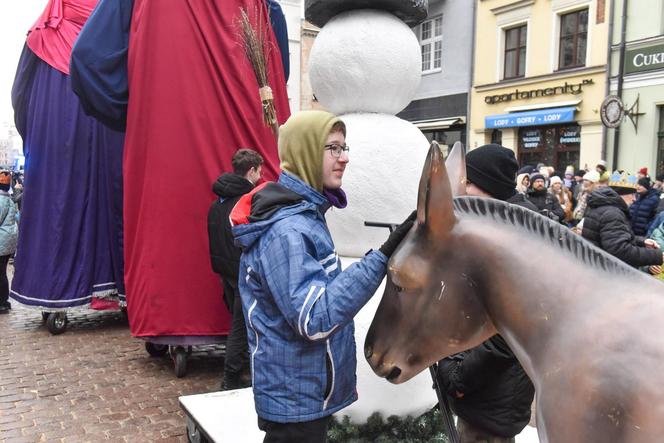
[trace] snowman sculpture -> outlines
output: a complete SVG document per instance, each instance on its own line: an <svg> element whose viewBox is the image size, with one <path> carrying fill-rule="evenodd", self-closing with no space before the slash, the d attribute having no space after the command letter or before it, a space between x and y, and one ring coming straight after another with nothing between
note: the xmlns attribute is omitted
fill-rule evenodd
<svg viewBox="0 0 664 443"><path fill-rule="evenodd" d="M306 0L305 14L308 21L322 28L311 51L309 73L314 94L325 109L340 116L347 126L350 161L344 174L343 187L348 196L348 207L341 211L329 211L327 220L339 254L348 257L362 257L370 248L376 248L387 238L388 230L364 227L364 221L399 223L416 208L418 184L429 143L416 126L395 116L409 104L418 88L421 76L420 45L409 27L421 23L427 16L428 0ZM360 424L375 411L386 417L392 415L419 415L437 402L429 373L423 373L402 385L395 386L375 375L364 358L362 351L366 335L383 291L383 286L355 319L358 367L357 371L359 400L341 412Z"/></svg>

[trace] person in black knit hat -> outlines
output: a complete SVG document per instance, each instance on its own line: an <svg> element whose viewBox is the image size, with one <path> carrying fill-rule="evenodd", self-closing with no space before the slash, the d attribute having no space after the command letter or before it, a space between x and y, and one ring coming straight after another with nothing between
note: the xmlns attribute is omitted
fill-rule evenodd
<svg viewBox="0 0 664 443"><path fill-rule="evenodd" d="M514 436L521 432L530 420L534 389L531 381L502 337L495 335L477 347L442 360L438 364L438 379L445 392L450 398L450 403L458 418L457 426L461 443L486 441L494 443L514 442ZM518 167L513 151L496 144L489 144L471 151L466 155L467 173L466 195L497 199L522 206L537 212L537 208L521 194L516 192L515 178Z"/></svg>
<svg viewBox="0 0 664 443"><path fill-rule="evenodd" d="M636 199L629 209L631 225L635 235L640 236L646 236L649 226L656 216L658 207L660 200L660 191L652 187L651 180L647 177L641 177L637 183L637 195Z"/></svg>
<svg viewBox="0 0 664 443"><path fill-rule="evenodd" d="M516 175L519 168L513 151L497 144L487 144L471 151L466 155L467 175L467 194L471 195L494 198L524 207L537 212L537 207L516 191Z"/></svg>

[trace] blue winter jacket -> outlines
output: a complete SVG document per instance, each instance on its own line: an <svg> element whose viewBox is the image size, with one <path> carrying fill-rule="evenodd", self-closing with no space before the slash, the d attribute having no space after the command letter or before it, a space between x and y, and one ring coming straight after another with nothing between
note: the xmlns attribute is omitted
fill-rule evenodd
<svg viewBox="0 0 664 443"><path fill-rule="evenodd" d="M653 220L650 224L648 228L647 235L644 237L648 238L652 238L652 236L653 232L657 229L663 224L664 224L664 212L660 212Z"/></svg>
<svg viewBox="0 0 664 443"><path fill-rule="evenodd" d="M267 211L269 218L259 220L249 217L250 223L235 226L232 231L243 252L240 263L239 288L247 325L255 402L258 416L264 419L282 423L310 421L333 414L356 400L356 355L353 318L377 290L386 272L387 257L379 251L373 251L343 271L323 214L331 206L324 196L294 176L282 171L278 184L302 197L300 201L272 212ZM259 193L251 197L253 215Z"/></svg>
<svg viewBox="0 0 664 443"><path fill-rule="evenodd" d="M656 215L656 211L659 201L660 192L652 187L646 194L638 196L636 201L630 206L630 215L632 228L636 236L646 236L650 224Z"/></svg>

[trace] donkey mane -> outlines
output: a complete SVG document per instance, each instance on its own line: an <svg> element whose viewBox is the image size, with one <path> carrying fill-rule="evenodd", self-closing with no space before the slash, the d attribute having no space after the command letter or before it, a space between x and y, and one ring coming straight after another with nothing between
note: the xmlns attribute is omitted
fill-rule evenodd
<svg viewBox="0 0 664 443"><path fill-rule="evenodd" d="M562 225L540 214L517 205L509 204L503 201L476 197L464 196L454 198L454 208L458 215L476 217L488 219L517 228L530 234L536 235L545 241L563 251L571 253L576 258L589 265L607 272L628 275L638 274L642 273L602 250L581 237Z"/></svg>

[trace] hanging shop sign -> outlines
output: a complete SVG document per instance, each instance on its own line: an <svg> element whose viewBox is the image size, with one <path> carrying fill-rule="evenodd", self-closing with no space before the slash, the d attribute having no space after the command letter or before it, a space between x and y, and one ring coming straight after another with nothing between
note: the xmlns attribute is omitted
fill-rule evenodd
<svg viewBox="0 0 664 443"><path fill-rule="evenodd" d="M485 117L485 129L501 128L520 127L546 125L564 123L574 121L574 117L575 107L561 107L541 110L489 116Z"/></svg>
<svg viewBox="0 0 664 443"><path fill-rule="evenodd" d="M567 82L561 85L551 87L528 90L523 90L515 89L513 92L509 93L486 96L484 100L486 104L493 104L510 102L514 100L519 100L528 99L566 94L577 95L582 93L584 86L595 84L594 83L593 79L585 79L580 82L571 84Z"/></svg>
<svg viewBox="0 0 664 443"><path fill-rule="evenodd" d="M664 69L664 43L661 43L637 49L630 49L626 51L625 58L625 73L627 74L645 71Z"/></svg>
<svg viewBox="0 0 664 443"><path fill-rule="evenodd" d="M600 115L603 125L608 128L617 128L621 123L625 115L624 105L619 96L611 95L605 98L600 108Z"/></svg>

